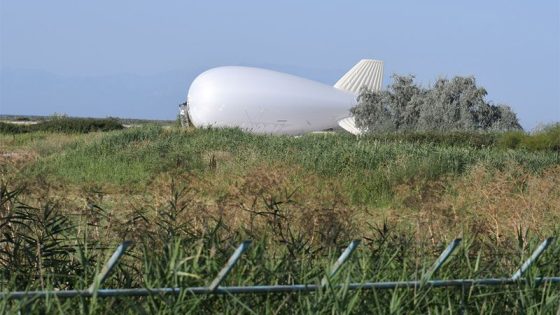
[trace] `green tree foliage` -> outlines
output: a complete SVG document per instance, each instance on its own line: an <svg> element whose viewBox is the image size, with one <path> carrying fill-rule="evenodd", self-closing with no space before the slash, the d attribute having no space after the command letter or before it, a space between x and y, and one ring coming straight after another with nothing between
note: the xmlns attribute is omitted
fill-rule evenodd
<svg viewBox="0 0 560 315"><path fill-rule="evenodd" d="M517 130L522 129L515 114L507 105L494 105L484 100L487 93L485 89L477 86L474 77L456 77L450 80L444 79L438 79L432 88L423 88L414 82L414 76L405 76L393 75L393 82L386 91L374 92L366 89L362 90L358 99L358 105L351 110L356 119L357 126L370 132L413 131L436 131Z"/></svg>

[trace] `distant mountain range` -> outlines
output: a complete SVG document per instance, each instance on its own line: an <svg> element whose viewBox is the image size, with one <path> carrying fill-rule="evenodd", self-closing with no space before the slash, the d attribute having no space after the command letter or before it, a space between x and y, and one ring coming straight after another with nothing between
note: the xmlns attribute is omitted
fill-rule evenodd
<svg viewBox="0 0 560 315"><path fill-rule="evenodd" d="M194 67L190 69L185 69L144 76L140 75L123 74L103 76L65 76L37 70L16 69L6 68L0 69L0 115L51 115L55 113L79 117L119 117L170 120L174 119L178 113L178 105L186 100L189 85L196 76L210 67ZM261 64L254 66L266 68L284 72L331 84L344 74L347 70L327 70L306 68L291 66L282 66Z"/></svg>

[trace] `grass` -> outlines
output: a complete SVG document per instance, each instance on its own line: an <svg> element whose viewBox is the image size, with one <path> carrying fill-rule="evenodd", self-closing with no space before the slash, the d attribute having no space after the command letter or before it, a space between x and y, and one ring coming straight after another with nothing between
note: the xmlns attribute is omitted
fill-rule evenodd
<svg viewBox="0 0 560 315"><path fill-rule="evenodd" d="M357 140L346 134L326 135L309 135L298 138L288 137L271 137L246 134L238 130L200 130L189 132L174 129L168 130L155 126L110 133L94 143L78 143L61 154L57 154L45 159L35 167L30 175L36 175L41 172L66 181L122 184L127 183L145 183L156 174L173 170L204 174L214 162L225 168L232 163L241 168L257 164L269 164L279 162L309 171L319 176L338 177L343 180L350 179L356 174L374 179L371 184L382 186L374 189L385 194L385 188L415 176L429 179L433 179L445 174L462 174L469 166L484 162L495 168L503 168L511 162L521 165L534 172L558 163L558 157L553 151L527 152L521 150L509 151L492 148L482 149L460 146L443 146L431 143L383 142L375 138L365 138Z"/></svg>
<svg viewBox="0 0 560 315"><path fill-rule="evenodd" d="M554 145L531 147L504 145L499 141L508 135L486 134L494 140L486 142L485 135L380 135L357 138L344 134L314 134L296 137L250 135L235 129L185 130L149 125L130 129L86 134L38 132L0 136L2 184L0 188L0 261L2 290L86 288L118 242L130 238L135 244L104 287L202 286L213 278L242 239L253 239L254 243L228 278L226 285L318 283L350 239L362 239L362 245L332 283L419 279L451 239L461 236L464 240L456 255L437 273L436 278L508 277L544 237L560 233L560 161ZM232 297L194 296L104 299L82 299L14 302L0 301L0 313L26 309L32 312L97 313L234 313L448 313L461 310L461 291L437 289L379 291L351 291L329 288L313 294L251 295ZM536 287L529 283L510 287L474 288L468 292L467 311L474 313L556 313L560 302L558 286ZM554 243L530 272L530 276L557 276L560 269L560 244ZM523 136L528 139L549 138L536 134Z"/></svg>
<svg viewBox="0 0 560 315"><path fill-rule="evenodd" d="M256 241L223 285L318 283L348 240L341 239L327 247L311 242L307 236L282 238L291 223L288 219L280 219L280 228L269 222L270 235L256 238L253 229L233 230L221 220L208 221L206 228L179 219L193 209L184 206L191 201L182 188L176 187L166 205L149 214L145 213L141 220L95 222L100 217L83 210L77 213L78 221L85 220L94 231L80 230L80 226L70 223L65 214L69 210L46 206L34 208L17 204L18 195L2 199L11 206L18 219L9 220L9 232L17 236L6 247L10 261L3 263L3 290L86 288L114 246L106 237L96 235L95 228L99 233L120 231L122 238L136 239L135 245L123 259L114 275L105 283L104 287L131 287L204 286L214 277L240 240L254 237ZM240 313L322 313L326 312L347 313L456 312L462 307L460 290L431 289L380 291L352 291L328 287L314 294L248 295L234 297L192 296L140 298L41 300L17 302L0 301L0 309L7 313L23 308L33 312L93 313L129 312L134 313ZM371 234L364 238L364 243L336 278L331 279L332 284L354 281L378 281L419 279L445 245L443 241L432 244L411 238L412 233L386 224L373 227ZM482 235L465 235L464 243L452 259L439 272L437 277L445 279L508 276L537 244L537 237L523 238L498 246ZM558 307L558 289L550 286L536 287L530 284L522 284L511 287L474 288L467 292L469 300L464 307L470 312L551 313ZM559 268L560 247L554 245L540 260L538 269L531 270L530 276L553 275ZM90 209L102 213L103 209Z"/></svg>
<svg viewBox="0 0 560 315"><path fill-rule="evenodd" d="M97 131L119 130L124 128L122 124L116 119L109 118L105 119L81 118L71 118L62 117L38 122L34 124L28 124L22 125L10 123L0 122L0 134L15 134L35 132L52 132L75 133L87 133Z"/></svg>
<svg viewBox="0 0 560 315"><path fill-rule="evenodd" d="M503 135L498 139L498 144L502 147L515 149L520 148L528 150L554 150L559 153L560 149L560 123L556 123L545 127L541 130L532 134L528 134L521 132L510 132Z"/></svg>

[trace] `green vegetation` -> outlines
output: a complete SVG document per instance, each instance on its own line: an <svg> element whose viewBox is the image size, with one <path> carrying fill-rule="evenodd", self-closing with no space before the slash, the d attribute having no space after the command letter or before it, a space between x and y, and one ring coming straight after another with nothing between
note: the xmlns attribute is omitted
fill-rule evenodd
<svg viewBox="0 0 560 315"><path fill-rule="evenodd" d="M521 132L511 132L503 134L498 140L498 144L502 147L514 149L522 149L534 151L537 150L552 150L560 153L560 123L556 123L545 127L542 131L536 132L533 134L528 134Z"/></svg>
<svg viewBox="0 0 560 315"><path fill-rule="evenodd" d="M362 239L362 245L331 283L419 279L453 237L465 239L457 253L436 275L437 279L508 277L544 237L560 235L560 161L557 144L558 124L537 133L428 133L376 134L357 138L346 134L312 134L299 137L251 135L235 129L210 129L186 130L149 125L122 130L84 134L36 132L21 134L0 135L0 250L0 290L65 289L87 288L100 267L121 240L134 240L134 245L104 286L110 288L134 287L207 286L242 239L253 239L253 243L224 285L318 283L350 239ZM0 301L0 313L16 311L78 313L238 313L445 313L461 310L461 290L430 289L382 291L350 291L328 287L318 293L227 296L125 298L16 301ZM466 311L470 313L555 313L560 305L559 286L539 286L529 283L509 287L477 288L467 291ZM556 240L528 276L558 276L560 269L560 243Z"/></svg>
<svg viewBox="0 0 560 315"><path fill-rule="evenodd" d="M450 132L446 133L440 132L416 132L394 133L372 133L367 135L367 139L376 139L380 141L397 142L405 142L419 144L428 143L449 146L461 146L477 148L485 148L492 147L506 149L520 149L528 151L560 151L560 124L558 123L546 126L541 130L532 133L528 133L521 131L497 132Z"/></svg>
<svg viewBox="0 0 560 315"><path fill-rule="evenodd" d="M308 135L297 138L287 136L277 137L253 135L236 130L195 130L188 133L178 129L166 130L155 125L107 134L93 143L76 142L61 154L56 154L45 158L26 170L30 176L50 176L54 179L77 183L81 182L122 184L145 183L159 173L171 171L178 172L194 172L201 175L208 171L210 159L224 167L246 168L258 164L273 164L278 162L334 179L347 185L354 192L364 194L385 195L393 186L413 178L434 179L445 174L460 175L470 166L482 163L501 169L513 161L534 172L558 163L558 157L548 142L558 128L554 129L550 136L546 133L530 136L524 135L526 143L540 143L526 149L546 149L529 153L525 150L505 151L494 147L510 147L506 139L516 134L479 134L459 133L446 135L434 133L391 135L374 135L358 139L346 134ZM358 176L366 186L354 187ZM512 148L521 147L517 142Z"/></svg>
<svg viewBox="0 0 560 315"><path fill-rule="evenodd" d="M119 130L124 128L122 124L116 119L109 118L105 119L79 118L70 118L63 117L42 121L35 124L17 124L0 122L0 134L15 134L35 132L52 132L75 133L86 133L98 131L102 131Z"/></svg>
<svg viewBox="0 0 560 315"><path fill-rule="evenodd" d="M370 133L385 132L433 131L448 132L453 130L460 131L499 130L497 131L518 130L522 129L514 112L506 105L494 105L484 100L487 93L485 89L476 85L475 77L455 77L450 80L441 78L436 81L433 87L425 88L414 83L414 76L405 76L393 75L393 81L388 90L375 92L364 89L358 99L358 104L350 110L355 117L358 127Z"/></svg>

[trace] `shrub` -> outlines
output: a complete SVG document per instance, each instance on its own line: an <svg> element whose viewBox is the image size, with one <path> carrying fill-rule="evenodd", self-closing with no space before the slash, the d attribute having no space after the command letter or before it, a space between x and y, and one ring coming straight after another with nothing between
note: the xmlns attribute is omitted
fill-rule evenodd
<svg viewBox="0 0 560 315"><path fill-rule="evenodd" d="M24 133L22 126L23 128L23 126L10 123L8 123L0 122L0 133L3 134L13 134Z"/></svg>
<svg viewBox="0 0 560 315"><path fill-rule="evenodd" d="M365 136L369 138L384 141L396 141L409 142L419 144L427 143L448 146L463 146L479 148L495 146L500 138L499 134L490 132L486 133L476 132L450 132L446 133L430 131L431 132L415 132L393 133L373 133Z"/></svg>
<svg viewBox="0 0 560 315"><path fill-rule="evenodd" d="M38 131L51 132L74 133L86 133L98 131L107 131L124 129L124 127L117 119L113 118L100 119L84 118L77 118L57 117L57 118L31 125L17 125L9 123L0 123L0 133L11 134L25 133Z"/></svg>
<svg viewBox="0 0 560 315"><path fill-rule="evenodd" d="M503 148L514 149L520 148L532 151L547 150L560 151L560 123L555 123L544 128L540 131L535 132L531 134L527 134L520 131L504 133L498 141L498 145Z"/></svg>
<svg viewBox="0 0 560 315"><path fill-rule="evenodd" d="M432 89L427 89L415 84L413 76L403 76L393 75L393 82L386 91L376 92L363 89L358 99L358 105L351 109L358 127L371 132L412 131L466 131L489 130L520 130L521 127L514 112L508 106L491 104L484 99L487 94L485 89L477 86L474 77L456 77L450 80L444 79L438 79Z"/></svg>
<svg viewBox="0 0 560 315"><path fill-rule="evenodd" d="M518 148L524 140L526 136L526 134L522 132L518 131L511 131L513 132L508 132L503 134L500 138L498 142L498 145L503 148L507 148L514 149Z"/></svg>

